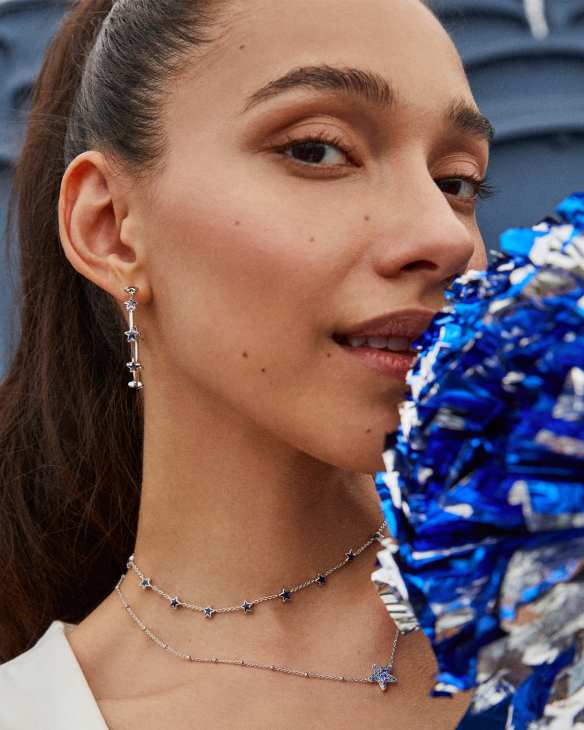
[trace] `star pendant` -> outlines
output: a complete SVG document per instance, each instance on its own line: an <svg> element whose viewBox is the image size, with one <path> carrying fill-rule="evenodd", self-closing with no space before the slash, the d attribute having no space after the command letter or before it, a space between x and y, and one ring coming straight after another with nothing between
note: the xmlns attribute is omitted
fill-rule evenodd
<svg viewBox="0 0 584 730"><path fill-rule="evenodd" d="M205 607L203 611L205 617L210 619L216 611L211 607Z"/></svg>
<svg viewBox="0 0 584 730"><path fill-rule="evenodd" d="M397 678L391 674L391 665L384 665L380 666L374 664L372 675L368 678L372 682L377 682L381 690L385 691L388 685L397 682Z"/></svg>

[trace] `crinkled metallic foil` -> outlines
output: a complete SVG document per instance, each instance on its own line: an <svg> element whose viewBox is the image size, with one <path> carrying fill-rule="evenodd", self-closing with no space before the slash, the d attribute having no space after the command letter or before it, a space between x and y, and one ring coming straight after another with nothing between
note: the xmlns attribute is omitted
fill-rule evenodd
<svg viewBox="0 0 584 730"><path fill-rule="evenodd" d="M444 695L475 688L467 719L507 702L506 728L516 730L560 730L584 726L584 192L566 198L551 215L532 228L509 229L501 237L501 250L485 272L472 270L456 280L446 293L447 304L415 345L419 354L407 377L408 394L400 407L400 429L387 435L383 457L386 471L376 473L375 483L392 536L381 551L372 578L390 614L404 632L422 627L432 644L439 667L433 694Z"/></svg>

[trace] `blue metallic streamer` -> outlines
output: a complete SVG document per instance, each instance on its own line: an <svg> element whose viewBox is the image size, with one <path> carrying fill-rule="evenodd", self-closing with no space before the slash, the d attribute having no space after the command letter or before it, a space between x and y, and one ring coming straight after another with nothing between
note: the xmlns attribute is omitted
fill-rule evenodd
<svg viewBox="0 0 584 730"><path fill-rule="evenodd" d="M501 249L486 271L470 271L455 281L446 293L447 304L414 345L419 354L407 377L408 395L400 407L400 429L387 435L383 455L386 471L375 474L375 484L393 538L378 555L382 567L372 577L393 616L406 616L408 630L421 627L431 641L439 666L433 693L440 696L475 688L469 715L478 718L508 704L506 728L571 728L579 714L584 719L584 193L575 193L560 203L554 213L532 228L509 229L501 237Z"/></svg>

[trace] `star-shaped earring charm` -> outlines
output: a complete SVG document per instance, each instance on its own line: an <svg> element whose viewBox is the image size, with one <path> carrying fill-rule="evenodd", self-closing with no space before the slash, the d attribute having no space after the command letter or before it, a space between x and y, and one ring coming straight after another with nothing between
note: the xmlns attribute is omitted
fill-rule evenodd
<svg viewBox="0 0 584 730"><path fill-rule="evenodd" d="M397 682L397 678L391 674L391 665L380 666L374 664L372 674L369 679L369 681L378 683L381 690L386 691L388 684Z"/></svg>

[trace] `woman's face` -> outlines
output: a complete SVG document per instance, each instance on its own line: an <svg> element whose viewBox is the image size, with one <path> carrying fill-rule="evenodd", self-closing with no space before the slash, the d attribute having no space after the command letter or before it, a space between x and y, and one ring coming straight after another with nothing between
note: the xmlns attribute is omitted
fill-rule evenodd
<svg viewBox="0 0 584 730"><path fill-rule="evenodd" d="M227 32L196 70L179 79L165 108L164 123L170 147L165 169L148 194L135 187L126 236L142 242L153 305L147 316L147 341L140 350L146 388L155 388L164 371L196 405L197 392L214 397L216 405L319 460L365 474L384 468L381 456L385 433L398 425L397 407L406 390L405 380L371 370L335 342L331 336L372 317L406 307L440 310L448 280L470 268L485 268L487 261L475 214L477 184L460 178L484 178L488 161L488 143L478 121L463 106L477 110L456 50L438 21L416 0L246 0L234 4ZM294 71L291 78L258 95L259 88ZM352 70L345 86L337 69Z"/></svg>

